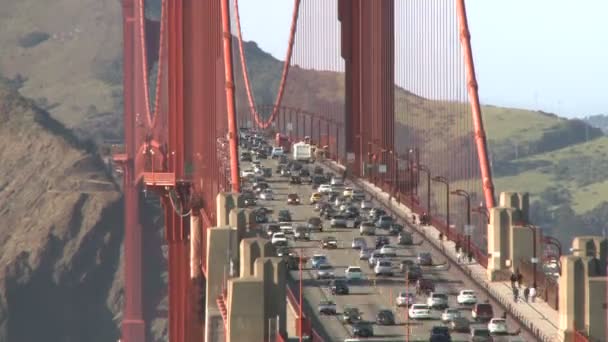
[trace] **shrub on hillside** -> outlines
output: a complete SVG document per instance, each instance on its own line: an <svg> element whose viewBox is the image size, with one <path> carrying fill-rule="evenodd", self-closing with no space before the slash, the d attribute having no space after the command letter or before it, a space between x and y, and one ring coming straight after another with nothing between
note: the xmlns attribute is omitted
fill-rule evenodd
<svg viewBox="0 0 608 342"><path fill-rule="evenodd" d="M21 47L24 48L30 48L40 44L41 43L49 39L50 37L49 33L38 31L33 31L20 38L18 42Z"/></svg>

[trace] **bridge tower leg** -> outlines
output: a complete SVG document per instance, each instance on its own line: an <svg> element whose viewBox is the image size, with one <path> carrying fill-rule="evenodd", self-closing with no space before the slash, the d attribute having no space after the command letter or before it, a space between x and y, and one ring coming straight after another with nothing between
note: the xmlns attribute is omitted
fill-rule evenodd
<svg viewBox="0 0 608 342"><path fill-rule="evenodd" d="M378 161L386 163L383 157L384 153L394 149L394 0L367 1L363 0L339 0L338 16L342 26L341 49L345 64L345 131L346 151L355 153L355 162L350 170L356 175L363 175L363 163L371 161L371 156L375 154Z"/></svg>
<svg viewBox="0 0 608 342"><path fill-rule="evenodd" d="M137 178L134 164L136 143L135 122L135 77L136 58L135 53L136 21L135 4L133 0L123 0L123 47L124 69L123 76L125 145L127 149L123 155L114 157L116 162L122 165L123 171L125 214L125 239L124 243L125 275L124 279L125 297L124 312L122 326L122 341L129 342L145 342L146 337L142 301L142 233L139 218L139 202Z"/></svg>

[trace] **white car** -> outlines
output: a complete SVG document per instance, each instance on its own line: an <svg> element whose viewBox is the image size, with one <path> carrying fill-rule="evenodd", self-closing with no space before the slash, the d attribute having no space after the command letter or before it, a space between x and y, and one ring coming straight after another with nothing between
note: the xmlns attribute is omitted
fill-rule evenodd
<svg viewBox="0 0 608 342"><path fill-rule="evenodd" d="M334 278L335 275L334 270L332 266L328 264L322 264L318 267L316 277L318 279L330 279Z"/></svg>
<svg viewBox="0 0 608 342"><path fill-rule="evenodd" d="M488 324L488 330L489 330L491 334L507 334L508 332L506 321L505 319L501 318L492 318Z"/></svg>
<svg viewBox="0 0 608 342"><path fill-rule="evenodd" d="M332 191L332 189L330 185L326 184L320 184L317 190L320 193L328 193Z"/></svg>
<svg viewBox="0 0 608 342"><path fill-rule="evenodd" d="M477 303L477 297L475 291L471 290L461 290L458 296L457 297L457 303L461 305L473 305Z"/></svg>
<svg viewBox="0 0 608 342"><path fill-rule="evenodd" d="M374 272L377 276L380 275L386 275L391 276L393 275L392 264L389 260L379 260L376 264L374 268Z"/></svg>
<svg viewBox="0 0 608 342"><path fill-rule="evenodd" d="M354 192L353 188L349 187L346 187L343 192L343 196L346 197L352 197Z"/></svg>
<svg viewBox="0 0 608 342"><path fill-rule="evenodd" d="M255 176L255 171L252 169L246 169L242 171L241 172L241 176L244 177L251 177Z"/></svg>
<svg viewBox="0 0 608 342"><path fill-rule="evenodd" d="M413 293L405 292L400 292L398 296L396 297L395 302L396 306L401 307L407 306L408 307L414 303L415 297Z"/></svg>
<svg viewBox="0 0 608 342"><path fill-rule="evenodd" d="M371 201L363 200L362 202L361 200L360 208L363 209L371 209L373 207L373 203Z"/></svg>
<svg viewBox="0 0 608 342"><path fill-rule="evenodd" d="M360 267L358 266L350 266L346 269L345 273L345 277L348 281L359 280L363 279L363 273Z"/></svg>
<svg viewBox="0 0 608 342"><path fill-rule="evenodd" d="M431 318L431 312L428 306L424 304L414 304L409 308L408 313L409 318L414 319L427 319Z"/></svg>
<svg viewBox="0 0 608 342"><path fill-rule="evenodd" d="M279 226L280 231L287 235L288 234L293 234L294 232L294 224L290 222L281 222L280 221Z"/></svg>
<svg viewBox="0 0 608 342"><path fill-rule="evenodd" d="M393 246L389 245L385 245L381 247L380 252L381 253L386 257L395 257L396 255L396 248Z"/></svg>
<svg viewBox="0 0 608 342"><path fill-rule="evenodd" d="M276 158L281 156L284 155L284 151L283 147L273 147L272 151L271 152L271 158Z"/></svg>
<svg viewBox="0 0 608 342"><path fill-rule="evenodd" d="M331 178L330 183L332 185L343 184L343 179L340 177L335 177L335 176Z"/></svg>
<svg viewBox="0 0 608 342"><path fill-rule="evenodd" d="M284 233L280 232L275 232L272 237L271 242L273 245L287 245L287 238Z"/></svg>
<svg viewBox="0 0 608 342"><path fill-rule="evenodd" d="M274 198L273 193L271 189L266 189L262 191L260 195L260 199L265 200L273 200Z"/></svg>
<svg viewBox="0 0 608 342"><path fill-rule="evenodd" d="M441 320L445 323L448 323L457 318L462 317L461 312L457 309L452 308L448 308L446 309L445 309L441 316Z"/></svg>
<svg viewBox="0 0 608 342"><path fill-rule="evenodd" d="M446 294L442 293L432 292L429 296L427 300L427 305L432 308L437 308L444 309L448 307L448 297Z"/></svg>

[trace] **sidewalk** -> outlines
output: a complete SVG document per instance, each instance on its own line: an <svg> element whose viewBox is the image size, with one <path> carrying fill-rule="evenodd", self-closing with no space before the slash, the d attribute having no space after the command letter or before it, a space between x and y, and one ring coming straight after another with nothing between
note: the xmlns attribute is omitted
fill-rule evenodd
<svg viewBox="0 0 608 342"><path fill-rule="evenodd" d="M515 317L543 342L554 342L559 340L558 333L558 326L559 316L558 311L552 308L545 302L537 298L535 303L526 303L522 301L514 303L510 282L491 282L487 280L486 269L474 261L470 264L458 264L454 241L439 241L439 230L432 226L419 226L411 223L412 212L408 207L393 200L391 201L389 195L371 183L358 178L354 183L370 194L379 202L388 208L419 233L438 250L442 251L444 255L457 265L477 283L487 290L489 294ZM327 165L334 169L343 169L342 166L332 161L327 161Z"/></svg>

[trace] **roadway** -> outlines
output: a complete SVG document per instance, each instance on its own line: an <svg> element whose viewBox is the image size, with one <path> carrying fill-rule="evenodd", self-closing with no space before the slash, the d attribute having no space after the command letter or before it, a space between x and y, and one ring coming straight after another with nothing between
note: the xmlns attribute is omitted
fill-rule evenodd
<svg viewBox="0 0 608 342"><path fill-rule="evenodd" d="M346 306L354 306L361 310L365 321L374 322L377 312L382 309L391 309L395 315L397 325L391 326L374 325L374 335L384 340L405 341L407 333L410 341L427 340L432 326L441 325L440 317L441 311L433 310L434 319L425 321L408 321L406 308L396 308L394 304L396 295L401 291L406 290L405 275L399 271L398 266L401 260L415 257L419 251L431 252L435 266L423 267L423 278L432 279L436 287L436 291L448 294L450 307L457 307L456 297L460 290L471 289L476 291L481 300L486 300L482 296L483 292L455 267L450 267L443 256L437 251L423 243L421 237L414 234L414 246L398 246L397 257L392 258L395 271L395 276L375 279L372 268L368 267L367 261L359 261L359 251L351 249L351 243L354 237L359 237L359 230L350 228L330 228L328 221L324 221L324 232L312 233L310 242L290 240L290 246L308 258L315 254L325 254L338 277L343 277L345 268L352 265L360 266L364 272L367 280L355 285L349 285L350 295L332 296L329 287L329 280L315 280L315 272L310 269L310 261L303 269L303 284L306 313L314 315L318 315L316 309L319 302L330 299L336 303L338 314ZM305 222L310 216L319 216L308 203L313 190L307 183L300 185L290 185L287 178L274 174L278 161L269 159L262 161L262 165L273 169L273 177L268 182L274 193L274 201L258 200L258 205L274 210L273 217L275 221L278 210L287 208L291 211L294 222ZM311 318L320 334L329 341L341 341L352 336L351 326L341 323L339 316L317 316ZM339 248L332 250L322 250L318 244L325 236L335 236L339 242ZM286 202L287 193L298 193L302 204L289 207ZM451 335L454 341L469 341L469 334L455 333ZM518 331L519 327L508 316L509 331ZM463 316L471 320L470 309L461 308ZM426 296L421 295L416 297L416 303L426 303ZM374 245L374 237L365 237L369 247ZM299 271L291 271L291 279L299 279ZM520 336L526 341L535 341L531 336ZM250 167L250 163L242 162L242 169ZM414 283L409 285L409 291L415 292ZM396 237L391 237L391 245L396 245ZM493 305L494 309L498 311L498 305L490 301ZM494 341L510 341L506 337ZM495 316L500 316L503 312L495 312Z"/></svg>

